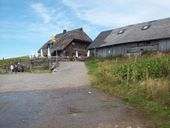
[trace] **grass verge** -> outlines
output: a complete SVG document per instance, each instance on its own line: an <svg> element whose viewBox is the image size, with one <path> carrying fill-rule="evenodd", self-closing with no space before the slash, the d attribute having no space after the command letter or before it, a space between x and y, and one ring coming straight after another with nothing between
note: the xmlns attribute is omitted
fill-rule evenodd
<svg viewBox="0 0 170 128"><path fill-rule="evenodd" d="M129 58L121 57L115 57L107 59L97 59L91 58L86 60L86 65L89 71L90 76L91 80L91 85L103 91L108 94L121 97L125 101L135 104L146 111L152 114L156 124L156 128L169 128L170 124L170 55L151 55L149 56L143 56L139 58L135 58L133 57Z"/></svg>

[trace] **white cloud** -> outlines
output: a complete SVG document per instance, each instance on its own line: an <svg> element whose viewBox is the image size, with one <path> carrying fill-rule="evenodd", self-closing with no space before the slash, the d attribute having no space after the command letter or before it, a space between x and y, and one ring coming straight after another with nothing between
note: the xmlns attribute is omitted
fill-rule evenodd
<svg viewBox="0 0 170 128"><path fill-rule="evenodd" d="M45 4L39 3L35 3L31 5L32 9L41 17L42 17L45 23L46 23L50 22L51 18L50 14L49 16L49 12L48 9L43 5Z"/></svg>
<svg viewBox="0 0 170 128"><path fill-rule="evenodd" d="M168 0L142 0L138 1L134 0L88 0L84 1L80 0L63 0L63 3L74 11L79 18L92 24L106 26L120 26L125 25L151 20L168 17L170 16L169 11L170 13L170 5L169 7L170 1Z"/></svg>
<svg viewBox="0 0 170 128"><path fill-rule="evenodd" d="M34 23L30 24L30 30L35 31L42 33L42 32L46 32L50 33L56 31L61 31L61 30L69 28L71 25L72 27L72 23L66 15L66 11L61 8L58 6L56 6L56 8L44 6L46 5L42 3L33 3L32 5L31 3L31 8L37 13L39 17L43 18L44 22L42 22Z"/></svg>

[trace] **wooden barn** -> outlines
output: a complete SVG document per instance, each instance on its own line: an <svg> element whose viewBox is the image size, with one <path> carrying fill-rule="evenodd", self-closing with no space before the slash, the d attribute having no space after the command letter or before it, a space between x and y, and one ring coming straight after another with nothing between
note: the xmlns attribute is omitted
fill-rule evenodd
<svg viewBox="0 0 170 128"><path fill-rule="evenodd" d="M155 51L165 52L170 51L170 18L165 18L167 19L163 19L146 22L127 26L111 30L101 32L94 41L88 48L90 51L90 56L103 57L121 55L141 54L142 52Z"/></svg>
<svg viewBox="0 0 170 128"><path fill-rule="evenodd" d="M76 55L77 54L79 56L86 56L87 54L87 47L91 44L92 40L91 39L83 30L83 28L78 28L80 29L76 29L69 31L63 30L63 32L58 34L53 37L55 39L52 39L45 43L38 51L40 53L44 55L42 56L48 56L49 53L48 53L50 50L50 55L53 56L57 56L55 55L62 57L66 56L71 57Z"/></svg>

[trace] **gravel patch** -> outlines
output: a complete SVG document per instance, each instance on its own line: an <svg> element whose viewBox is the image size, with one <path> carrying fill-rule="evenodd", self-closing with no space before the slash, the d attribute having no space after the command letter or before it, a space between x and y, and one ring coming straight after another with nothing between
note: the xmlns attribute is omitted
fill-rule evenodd
<svg viewBox="0 0 170 128"><path fill-rule="evenodd" d="M89 85L89 82L87 74L87 70L83 62L60 62L60 65L56 72L52 73L35 74L31 73L20 73L14 74L0 75L0 92L7 92L22 91L41 90L51 90L61 88L78 87L85 86Z"/></svg>

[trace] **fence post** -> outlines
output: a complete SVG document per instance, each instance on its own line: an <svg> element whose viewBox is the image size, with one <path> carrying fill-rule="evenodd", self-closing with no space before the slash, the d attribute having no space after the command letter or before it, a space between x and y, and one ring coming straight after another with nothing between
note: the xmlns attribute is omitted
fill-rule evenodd
<svg viewBox="0 0 170 128"><path fill-rule="evenodd" d="M129 65L127 68L127 85L129 89L129 76L130 78L129 74L130 76L129 69Z"/></svg>
<svg viewBox="0 0 170 128"><path fill-rule="evenodd" d="M50 56L49 58L48 56L47 61L48 59L48 64L50 71L51 69L52 61Z"/></svg>
<svg viewBox="0 0 170 128"><path fill-rule="evenodd" d="M32 72L33 62L32 58L31 60L30 58L30 67L29 65L30 69L30 72Z"/></svg>

